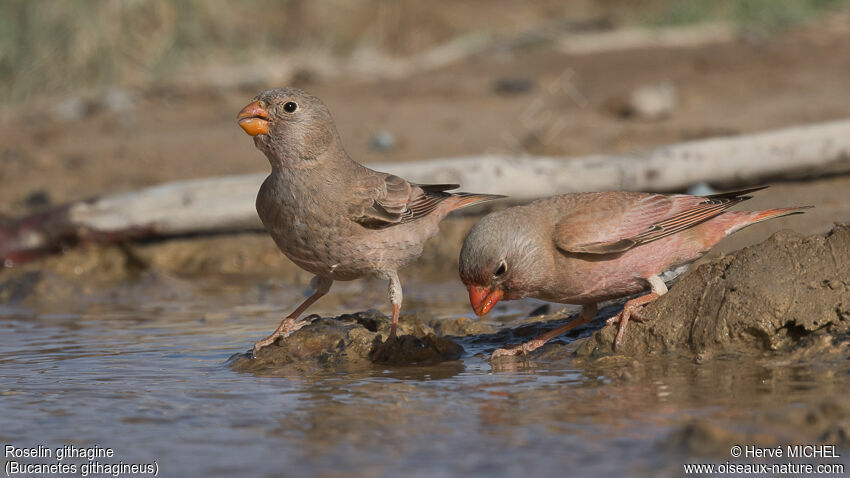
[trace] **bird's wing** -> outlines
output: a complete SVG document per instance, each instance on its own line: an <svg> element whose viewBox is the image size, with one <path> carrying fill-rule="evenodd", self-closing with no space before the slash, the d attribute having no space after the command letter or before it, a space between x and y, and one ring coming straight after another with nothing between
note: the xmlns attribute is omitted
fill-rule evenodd
<svg viewBox="0 0 850 478"><path fill-rule="evenodd" d="M409 182L398 176L380 173L362 175L352 189L350 216L352 220L370 229L382 229L394 225L409 222L427 215L435 210L440 203L453 195L444 191L460 187L454 184L420 185Z"/></svg>
<svg viewBox="0 0 850 478"><path fill-rule="evenodd" d="M596 204L592 203L564 216L556 225L553 239L558 247L566 252L592 254L603 254L622 253L634 247L666 237L693 227L718 215L734 205L751 197L743 194L762 188L756 188L709 196L665 195L657 194L619 197L615 195L601 197Z"/></svg>

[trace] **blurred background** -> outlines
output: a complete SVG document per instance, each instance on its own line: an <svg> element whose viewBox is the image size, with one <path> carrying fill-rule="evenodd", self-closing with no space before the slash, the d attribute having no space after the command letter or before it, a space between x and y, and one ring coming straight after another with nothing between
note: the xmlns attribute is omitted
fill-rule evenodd
<svg viewBox="0 0 850 478"><path fill-rule="evenodd" d="M752 133L850 118L850 0L404 0L172 0L5 0L0 3L0 224L71 202L178 180L269 171L269 164L235 122L236 113L263 89L291 84L308 90L329 105L347 151L358 161L375 165L491 153L564 157L639 152L674 143ZM595 369L557 358L496 371L485 358L506 326L531 337L543 312L563 321L571 310L527 300L504 304L463 333L464 359L436 366L404 367L298 365L284 371L235 372L226 360L269 333L302 297L311 276L287 261L264 231L59 247L61 253L0 270L0 442L22 446L74 444L112 446L124 462L159 460L165 476L350 476L429 476L562 475L565 470L596 476L680 475L683 461L729 459L728 445L827 441L849 446L846 356L833 364L804 355L753 360L724 356L707 364L679 357L651 362L602 360ZM812 204L807 214L756 225L722 242L711 257L755 243L786 227L810 236L850 219L850 175L813 169L775 182L744 205L749 209ZM460 242L477 217L453 217L443 222L441 236L429 242L422 260L401 272L406 294L402 323L467 324L472 314L455 268ZM309 312L330 316L375 308L388 313L383 281L341 282ZM726 184L696 185L701 194ZM16 240L27 242L29 230L22 227ZM573 347L575 335L554 346Z"/></svg>
<svg viewBox="0 0 850 478"><path fill-rule="evenodd" d="M45 205L182 178L263 171L268 165L233 121L236 112L258 91L278 85L298 85L323 98L332 110L349 153L361 162L401 161L489 152L519 152L568 156L629 151L689 139L736 134L844 117L850 104L844 82L848 73L848 2L841 0L534 1L395 2L382 0L266 1L17 1L0 4L0 207L0 217L16 217ZM631 106L634 93L649 93L649 106ZM658 42L658 31L682 29L674 36Z"/></svg>

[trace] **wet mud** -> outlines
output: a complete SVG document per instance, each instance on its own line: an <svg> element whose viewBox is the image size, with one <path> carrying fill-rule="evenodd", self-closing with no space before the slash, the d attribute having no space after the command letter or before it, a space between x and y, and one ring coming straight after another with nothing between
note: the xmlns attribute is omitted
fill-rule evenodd
<svg viewBox="0 0 850 478"><path fill-rule="evenodd" d="M834 444L844 453L850 446L850 366L846 360L848 228L842 225L823 235L802 236L785 230L759 244L697 266L647 309L650 322L630 324L620 352L610 350L615 329L601 320L618 312L623 302L607 304L594 322L570 332L528 356L489 362L493 349L525 341L571 319L571 308L525 301L505 303L482 319L472 316L462 287L444 271L437 282L409 271L398 339L388 342L390 318L381 311L347 312L385 306L385 283L362 281L338 284L316 307L310 324L251 358L251 344L267 335L303 296L309 278L264 268L263 259L275 252L260 236L223 237L127 247L83 248L4 272L0 282L3 376L11 387L4 398L7 435L61 438L52 422L36 422L20 412L47 395L46 412L66 419L67 411L99 425L81 433L86 441L113 443L128 450L140 439L157 444L164 424L197 441L217 439L238 450L208 457L209 476L233 475L219 471L238 458L257 453L254 464L285 449L284 465L302 472L322 466L333 472L360 467L365 453L372 464L395 453L401 458L387 469L400 473L438 455L453 476L472 466L488 477L501 468L513 475L540 463L527 461L545 452L547 475L570 467L600 476L662 476L680 474L682 463L700 460L725 462L731 445ZM193 475L176 464L190 451L182 440L155 452L172 469ZM429 254L450 263L447 252L435 247ZM219 252L244 241L231 258ZM283 464L262 469L272 474ZM115 407L116 395L126 402Z"/></svg>
<svg viewBox="0 0 850 478"><path fill-rule="evenodd" d="M645 308L646 322L630 322L622 345L616 354L633 357L677 353L702 361L721 354L789 353L798 356L809 354L846 354L850 327L850 227L841 225L822 235L804 236L788 231L780 231L763 242L695 268L684 277L665 295ZM616 327L610 324L597 332L578 349L577 357L593 360L611 354Z"/></svg>
<svg viewBox="0 0 850 478"><path fill-rule="evenodd" d="M646 322L631 321L619 351L612 350L616 326L602 326L602 318L615 315L623 301L604 306L595 322L576 330L530 355L533 359L595 361L608 357L641 357L675 354L700 362L718 355L780 353L802 360L809 356L845 354L850 320L850 227L841 225L822 235L804 236L788 230L778 232L765 241L694 267L664 296L645 307ZM281 256L268 239L254 234L147 245L79 248L26 267L6 271L0 282L0 300L6 304L57 308L112 287L142 283L152 287L182 280L190 282L194 276L215 273L227 282L257 284L261 288L278 279L304 288L311 278L292 267L276 267L286 260L269 258ZM464 349L445 337L461 338L478 349L522 342L570 319L563 312L547 313L551 305L524 319L512 319L499 331L493 323L468 317L445 319L431 315L427 309L401 316L399 340L379 345L389 334L389 317L375 310L318 319L244 365L250 369L297 364L328 367L348 363L422 364L459 359ZM446 241L432 241L423 260L427 263L455 263ZM472 221L469 217L451 222L446 235L459 239ZM234 245L232 254L217 255L204 252ZM241 266L251 271L247 277L235 273ZM324 304L333 304L338 294L330 294ZM432 265L434 276L444 272ZM430 274L419 270L419 280Z"/></svg>
<svg viewBox="0 0 850 478"><path fill-rule="evenodd" d="M615 325L607 325L598 330L602 320L576 330L527 357L500 359L496 362L521 360L555 361L575 359L575 365L593 367L608 363L623 364L632 359L661 358L675 356L701 364L715 357L774 355L798 362L831 356L844 358L850 350L850 226L837 226L826 234L805 236L789 231L780 231L761 243L696 267L671 288L669 293L646 307L646 322L631 321L621 348L615 352L612 346L617 329ZM569 319L562 312L534 317L515 322L497 332L473 326L483 323L464 319L458 321L411 317L403 318L400 339L382 343L380 338L388 336L389 319L381 313L371 312L319 319L274 346L263 350L257 359L244 356L234 361L234 369L255 371L264 368L296 364L315 366L328 366L364 362L402 364L435 363L463 356L463 348L441 334L480 343L490 343L496 346L522 342ZM602 309L599 318L613 315L622 304L617 302ZM439 323L467 323L468 327L446 327Z"/></svg>
<svg viewBox="0 0 850 478"><path fill-rule="evenodd" d="M371 363L395 365L415 365L432 364L459 359L465 350L450 338L438 333L441 328L439 321L429 321L423 318L406 316L401 319L397 337L389 337L391 319L375 310L329 318L315 316L304 318L311 323L271 345L259 350L256 357L250 352L233 356L230 361L233 370L244 372L279 372L284 370L331 369L338 367L343 368ZM454 332L469 332L455 324Z"/></svg>

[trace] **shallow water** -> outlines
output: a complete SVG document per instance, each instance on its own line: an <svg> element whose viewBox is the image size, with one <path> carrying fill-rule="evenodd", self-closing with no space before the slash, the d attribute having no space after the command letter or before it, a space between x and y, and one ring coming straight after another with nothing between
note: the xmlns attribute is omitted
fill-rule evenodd
<svg viewBox="0 0 850 478"><path fill-rule="evenodd" d="M18 447L98 446L114 448L114 457L101 462L156 463L161 476L446 476L681 475L683 463L729 460L728 452L709 449L712 445L731 446L738 439L766 445L817 442L819 432L799 429L790 418L817 407L825 397L847 394L847 368L744 361L732 357L701 365L675 360L585 370L566 360L515 363L495 369L483 358L487 351L472 338L460 339L468 351L462 360L431 366L389 367L380 366L326 371L308 376L284 375L255 376L232 371L227 358L249 349L253 341L267 334L302 292L277 282L205 283L172 279L145 281L100 294L83 296L76 304L0 305L0 442ZM406 309L448 317L469 316L463 290L454 284L406 286ZM314 311L330 314L377 305L384 287L354 282L334 289L338 299ZM729 433L704 443L689 436L687 426L696 421ZM539 302L510 303L497 311L497 318L513 317L533 310ZM29 463L50 463L51 459L37 458ZM846 462L844 458L819 461Z"/></svg>

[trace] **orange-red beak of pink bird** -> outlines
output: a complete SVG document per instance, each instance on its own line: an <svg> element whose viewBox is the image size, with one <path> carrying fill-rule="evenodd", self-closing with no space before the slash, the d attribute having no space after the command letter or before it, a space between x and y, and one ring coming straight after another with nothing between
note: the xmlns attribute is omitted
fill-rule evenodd
<svg viewBox="0 0 850 478"><path fill-rule="evenodd" d="M258 101L254 101L243 108L239 113L237 117L239 126L250 136L256 136L262 134L268 134L268 122L269 116L267 111L259 105Z"/></svg>
<svg viewBox="0 0 850 478"><path fill-rule="evenodd" d="M470 303L476 315L481 316L489 312L504 295L504 291L497 288L490 288L474 285L469 285L468 288Z"/></svg>

